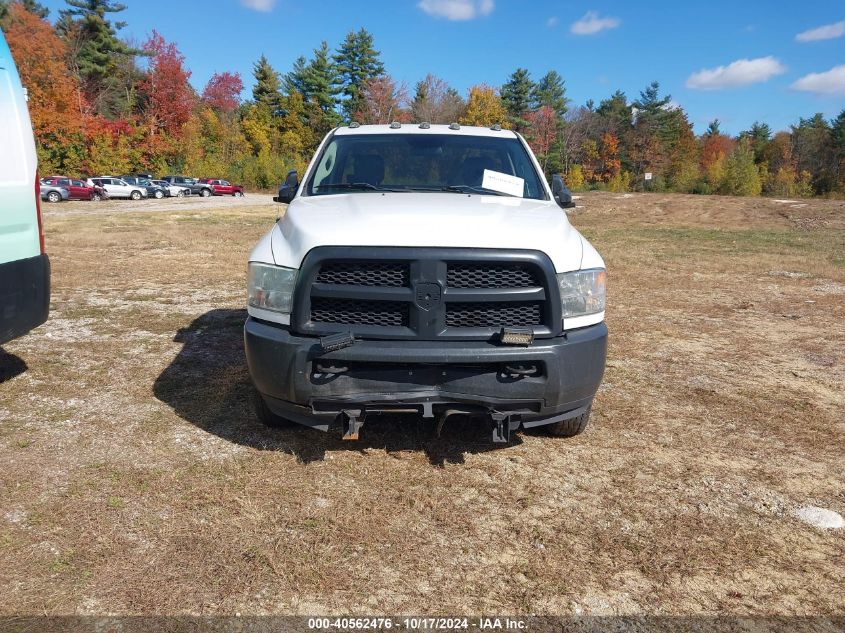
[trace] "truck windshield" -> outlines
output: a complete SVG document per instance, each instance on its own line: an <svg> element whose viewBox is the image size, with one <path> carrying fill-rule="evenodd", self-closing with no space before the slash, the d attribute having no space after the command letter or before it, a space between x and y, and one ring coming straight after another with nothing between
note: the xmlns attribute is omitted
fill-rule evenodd
<svg viewBox="0 0 845 633"><path fill-rule="evenodd" d="M516 138L509 138L448 134L388 134L335 135L324 148L308 181L306 189L307 195L324 195L341 193L374 191L476 193L484 195L507 195L535 199L547 199L540 177L522 143Z"/></svg>

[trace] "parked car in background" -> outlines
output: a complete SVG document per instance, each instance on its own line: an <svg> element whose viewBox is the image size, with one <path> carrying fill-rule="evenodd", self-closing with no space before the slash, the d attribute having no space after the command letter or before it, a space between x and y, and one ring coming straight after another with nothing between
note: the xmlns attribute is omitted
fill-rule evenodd
<svg viewBox="0 0 845 633"><path fill-rule="evenodd" d="M245 194L242 185L232 185L229 181L217 179L199 179L200 183L209 185L213 188L214 195L228 195L237 197L241 197Z"/></svg>
<svg viewBox="0 0 845 633"><path fill-rule="evenodd" d="M42 179L42 183L68 189L70 200L89 200L98 201L107 196L104 189L95 185L90 185L79 179L73 179L62 176L53 176Z"/></svg>
<svg viewBox="0 0 845 633"><path fill-rule="evenodd" d="M123 176L122 179L129 184L145 188L147 192L147 196L160 199L166 196L165 192L163 188L153 183L149 178L134 176Z"/></svg>
<svg viewBox="0 0 845 633"><path fill-rule="evenodd" d="M70 193L67 188L45 183L42 181L39 188L41 200L44 200L52 203L56 203L70 199Z"/></svg>
<svg viewBox="0 0 845 633"><path fill-rule="evenodd" d="M190 189L192 195L199 195L203 197L208 197L214 195L214 191L210 184L202 183L195 178L173 175L167 175L161 179L165 181L177 185L187 187Z"/></svg>
<svg viewBox="0 0 845 633"><path fill-rule="evenodd" d="M129 198L135 200L139 200L147 197L148 193L145 187L130 184L120 178L109 176L103 176L90 179L94 185L102 187L108 194L112 198Z"/></svg>
<svg viewBox="0 0 845 633"><path fill-rule="evenodd" d="M163 180L152 180L153 183L163 188L167 197L183 197L192 195L190 187L173 184Z"/></svg>
<svg viewBox="0 0 845 633"><path fill-rule="evenodd" d="M1 29L0 31L0 345L20 336L45 322L48 316L50 299L50 262L45 250L40 204L36 189L38 184L36 148L24 90ZM13 393L4 392L4 398L14 398Z"/></svg>

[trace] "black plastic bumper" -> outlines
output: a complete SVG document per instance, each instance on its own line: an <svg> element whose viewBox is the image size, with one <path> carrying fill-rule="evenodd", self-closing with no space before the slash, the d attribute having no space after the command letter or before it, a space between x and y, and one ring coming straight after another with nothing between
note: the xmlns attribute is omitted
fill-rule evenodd
<svg viewBox="0 0 845 633"><path fill-rule="evenodd" d="M515 414L525 428L577 416L591 403L603 376L606 355L607 329L604 323L572 331L563 336L541 340L528 347L514 347L476 341L390 341L360 340L350 347L322 354L318 338L296 336L286 327L250 318L245 323L245 351L252 380L273 412L289 419L326 430L344 410L381 411L417 411L427 417L435 416L438 408ZM518 376L512 369L536 367L536 375Z"/></svg>
<svg viewBox="0 0 845 633"><path fill-rule="evenodd" d="M0 264L0 345L22 335L45 322L49 313L50 290L50 263L46 253L35 257Z"/></svg>

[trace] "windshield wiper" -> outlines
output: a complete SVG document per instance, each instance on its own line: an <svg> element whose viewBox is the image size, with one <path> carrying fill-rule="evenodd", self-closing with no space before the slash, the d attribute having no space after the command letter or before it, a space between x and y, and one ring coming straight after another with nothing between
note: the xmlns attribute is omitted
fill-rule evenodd
<svg viewBox="0 0 845 633"><path fill-rule="evenodd" d="M515 197L521 197L519 196L515 196L507 193L481 187L466 185L450 185L439 188L442 191L446 191L462 193L478 193L487 195L491 195Z"/></svg>
<svg viewBox="0 0 845 633"><path fill-rule="evenodd" d="M352 183L331 183L319 185L315 185L313 189L334 189L357 190L368 190L390 192L398 192L401 190L377 186L370 183L362 182L356 182Z"/></svg>

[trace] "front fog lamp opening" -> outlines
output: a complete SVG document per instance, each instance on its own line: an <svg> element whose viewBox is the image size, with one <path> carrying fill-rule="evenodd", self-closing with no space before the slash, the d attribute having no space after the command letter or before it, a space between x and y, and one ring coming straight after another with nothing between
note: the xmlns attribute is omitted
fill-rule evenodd
<svg viewBox="0 0 845 633"><path fill-rule="evenodd" d="M500 340L502 344L511 345L517 345L528 346L532 344L534 339L534 333L532 328L503 327L500 336Z"/></svg>

